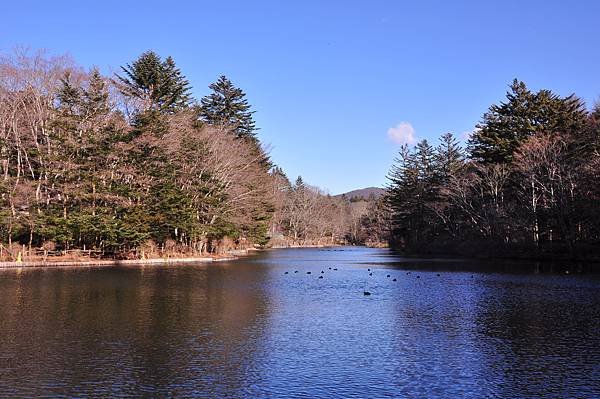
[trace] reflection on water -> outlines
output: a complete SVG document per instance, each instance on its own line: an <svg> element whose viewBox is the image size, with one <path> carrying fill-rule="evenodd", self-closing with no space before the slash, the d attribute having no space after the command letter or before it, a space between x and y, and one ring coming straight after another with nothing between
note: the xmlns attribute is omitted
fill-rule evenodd
<svg viewBox="0 0 600 399"><path fill-rule="evenodd" d="M189 396L213 398L296 397L317 398L346 397L592 397L600 394L600 279L590 274L576 274L577 269L565 276L564 267L522 263L487 264L480 262L402 259L384 250L346 248L342 250L320 249L277 250L229 263L144 268L13 270L0 272L0 397L45 395L66 396ZM365 289L374 295L364 296Z"/></svg>

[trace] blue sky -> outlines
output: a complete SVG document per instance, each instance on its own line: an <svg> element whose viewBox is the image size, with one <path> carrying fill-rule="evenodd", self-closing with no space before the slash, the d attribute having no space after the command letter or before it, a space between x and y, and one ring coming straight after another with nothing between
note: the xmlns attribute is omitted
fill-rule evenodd
<svg viewBox="0 0 600 399"><path fill-rule="evenodd" d="M591 105L600 98L599 1L495 1L436 2L368 1L146 1L142 2L114 1L4 1L0 29L0 51L9 51L16 45L47 49L56 54L69 53L83 66L97 66L108 75L150 48L164 56L171 55L192 84L196 98L209 93L208 85L223 73L244 90L254 108L261 141L272 145L272 157L293 180L298 174L312 184L324 187L334 194L362 187L383 185L399 144L388 137L436 140L439 135L450 130L459 137L472 129L488 106L503 99L507 86L515 77L525 81L532 89L548 88L564 95L574 92Z"/></svg>

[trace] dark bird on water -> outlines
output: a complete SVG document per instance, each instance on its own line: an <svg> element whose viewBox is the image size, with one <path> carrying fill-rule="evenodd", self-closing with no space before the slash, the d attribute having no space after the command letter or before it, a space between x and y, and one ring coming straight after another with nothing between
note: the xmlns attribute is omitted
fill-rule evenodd
<svg viewBox="0 0 600 399"><path fill-rule="evenodd" d="M395 277L392 281L396 282L397 280Z"/></svg>
<svg viewBox="0 0 600 399"><path fill-rule="evenodd" d="M387 277L389 278L390 276L388 273Z"/></svg>
<svg viewBox="0 0 600 399"><path fill-rule="evenodd" d="M336 271L339 269L335 268L332 270Z"/></svg>
<svg viewBox="0 0 600 399"><path fill-rule="evenodd" d="M418 275L415 277L418 279L421 277Z"/></svg>
<svg viewBox="0 0 600 399"><path fill-rule="evenodd" d="M437 276L440 277L440 274L438 272Z"/></svg>
<svg viewBox="0 0 600 399"><path fill-rule="evenodd" d="M309 271L305 274L311 274L311 272Z"/></svg>
<svg viewBox="0 0 600 399"><path fill-rule="evenodd" d="M319 279L323 279L323 276L319 276Z"/></svg>
<svg viewBox="0 0 600 399"><path fill-rule="evenodd" d="M366 296L372 295L371 294L371 293L367 291L365 291L362 293Z"/></svg>
<svg viewBox="0 0 600 399"><path fill-rule="evenodd" d="M295 271L294 272L294 273L298 273L298 270L297 270Z"/></svg>
<svg viewBox="0 0 600 399"><path fill-rule="evenodd" d="M371 271L370 267L369 269L368 267L368 271Z"/></svg>
<svg viewBox="0 0 600 399"><path fill-rule="evenodd" d="M288 274L287 270L284 274Z"/></svg>
<svg viewBox="0 0 600 399"><path fill-rule="evenodd" d="M325 271L321 271L322 275L324 272Z"/></svg>
<svg viewBox="0 0 600 399"><path fill-rule="evenodd" d="M330 267L327 269L332 270L332 268Z"/></svg>
<svg viewBox="0 0 600 399"><path fill-rule="evenodd" d="M374 273L369 273L369 276L372 276L373 274Z"/></svg>

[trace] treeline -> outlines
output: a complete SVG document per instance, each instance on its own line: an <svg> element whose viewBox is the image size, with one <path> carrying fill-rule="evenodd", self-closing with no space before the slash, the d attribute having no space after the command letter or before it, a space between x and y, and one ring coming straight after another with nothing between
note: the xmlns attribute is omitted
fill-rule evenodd
<svg viewBox="0 0 600 399"><path fill-rule="evenodd" d="M582 257L599 255L600 225L600 106L588 112L583 101L573 95L562 97L548 90L532 92L524 83L514 80L504 102L490 106L469 140L465 150L450 133L443 135L435 148L424 139L413 148L403 146L389 175L390 184L387 197L393 231L391 239L394 247L413 252L441 252L471 255L535 256L559 254Z"/></svg>
<svg viewBox="0 0 600 399"><path fill-rule="evenodd" d="M40 53L17 52L0 58L0 225L1 255L13 260L24 247L29 254L36 248L52 252L71 250L92 250L99 256L138 257L218 252L228 248L267 244L274 231L298 241L318 241L327 236L330 242L344 239L343 222L325 225L325 220L341 212L342 204L299 183L282 185L281 170L275 167L257 137L253 113L244 92L223 75L210 86L211 93L198 101L192 97L189 83L172 58L163 59L154 52L146 52L111 77L102 76L98 70L85 71L66 57L50 57Z"/></svg>
<svg viewBox="0 0 600 399"><path fill-rule="evenodd" d="M281 169L275 168L272 173L276 183L275 198L276 210L273 218L271 239L271 244L275 246L294 246L346 244L361 245L366 243L367 237L363 235L363 221L368 212L368 207L373 201L364 200L358 201L352 201L341 196L331 196L319 188L306 184L300 176L292 184Z"/></svg>

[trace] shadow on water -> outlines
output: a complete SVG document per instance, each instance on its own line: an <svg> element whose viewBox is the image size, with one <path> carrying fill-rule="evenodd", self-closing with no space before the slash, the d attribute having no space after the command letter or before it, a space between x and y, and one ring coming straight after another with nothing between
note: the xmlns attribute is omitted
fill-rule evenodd
<svg viewBox="0 0 600 399"><path fill-rule="evenodd" d="M465 271L487 273L509 273L526 274L530 273L541 274L585 274L600 275L600 263L561 260L559 261L543 261L512 259L488 259L458 258L428 258L406 257L395 255L390 251L380 255L378 260L373 262L366 262L363 264L376 265L398 269L417 270L444 271Z"/></svg>
<svg viewBox="0 0 600 399"><path fill-rule="evenodd" d="M261 270L235 270L226 266L162 268L153 266L140 268L45 270L32 270L0 276L0 320L1 364L0 396L37 396L42 394L114 396L145 393L162 396L180 395L187 396L199 391L212 397L225 397L254 382L245 370L252 368L253 353L259 350L268 307L259 282L266 274Z"/></svg>

